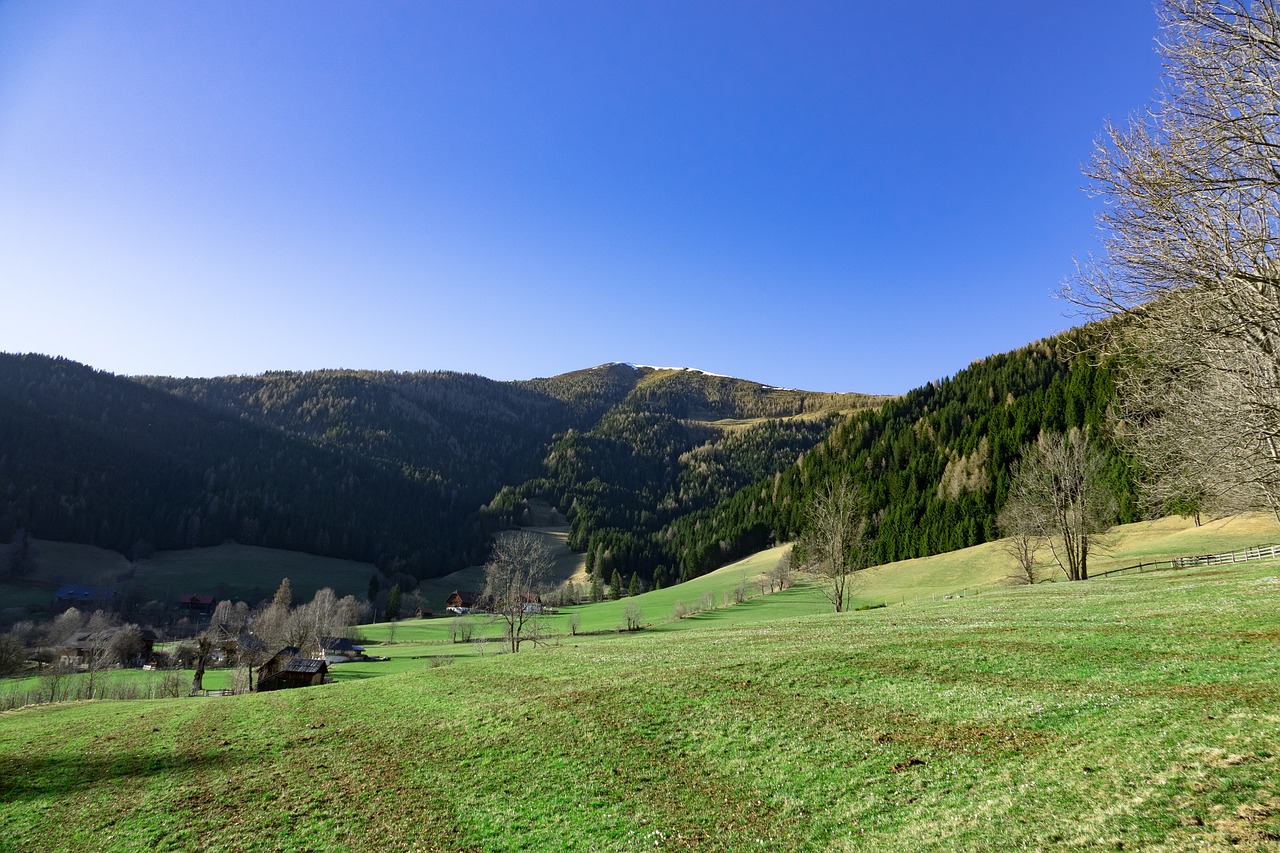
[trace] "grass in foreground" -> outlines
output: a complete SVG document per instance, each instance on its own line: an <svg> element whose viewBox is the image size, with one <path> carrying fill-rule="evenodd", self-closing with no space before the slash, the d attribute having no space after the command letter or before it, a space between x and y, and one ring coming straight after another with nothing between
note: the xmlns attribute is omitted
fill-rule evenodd
<svg viewBox="0 0 1280 853"><path fill-rule="evenodd" d="M1154 849L1177 850L1234 844L1264 851L1280 845L1280 655L1280 568L1252 565L1217 571L1164 573L1083 584L1059 584L904 607L566 645L357 683L215 700L81 704L0 715L0 823L7 827L0 849L636 849Z"/></svg>

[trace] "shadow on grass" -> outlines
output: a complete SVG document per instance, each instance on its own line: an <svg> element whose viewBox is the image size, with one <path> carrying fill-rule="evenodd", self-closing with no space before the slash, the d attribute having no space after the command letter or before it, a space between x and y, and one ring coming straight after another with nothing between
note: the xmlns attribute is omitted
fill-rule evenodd
<svg viewBox="0 0 1280 853"><path fill-rule="evenodd" d="M13 802L65 796L116 780L127 779L141 780L149 777L171 774L186 777L194 773L241 765L253 759L249 753L239 750L225 750L212 754L178 754L155 751L118 752L107 758L79 755L53 756L8 755L0 758L0 801Z"/></svg>

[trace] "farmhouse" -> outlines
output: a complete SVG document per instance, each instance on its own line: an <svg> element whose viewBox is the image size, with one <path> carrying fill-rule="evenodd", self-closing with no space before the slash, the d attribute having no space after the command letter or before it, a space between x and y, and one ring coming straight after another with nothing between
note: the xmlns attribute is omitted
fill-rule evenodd
<svg viewBox="0 0 1280 853"><path fill-rule="evenodd" d="M457 614L464 614L472 611L485 609L482 595L473 592L454 590L446 601L445 608L446 612Z"/></svg>
<svg viewBox="0 0 1280 853"><path fill-rule="evenodd" d="M366 657L364 647L354 644L349 638L333 637L320 637L319 642L322 658L329 664L362 660Z"/></svg>
<svg viewBox="0 0 1280 853"><path fill-rule="evenodd" d="M281 689L319 685L328 681L328 665L326 661L309 658L299 657L300 650L296 647L290 646L282 649L274 656L258 668L258 682L256 690L260 692Z"/></svg>
<svg viewBox="0 0 1280 853"><path fill-rule="evenodd" d="M211 616L216 606L216 598L212 595L185 593L178 596L178 602L177 609L192 615Z"/></svg>
<svg viewBox="0 0 1280 853"><path fill-rule="evenodd" d="M154 632L148 629L108 628L96 631L80 631L68 638L58 650L58 660L61 665L76 668L87 668L103 662L108 655L128 651L131 655L128 660L113 661L123 666L139 664L151 658L154 653L154 645L158 638ZM124 634L131 629L136 636L129 638Z"/></svg>

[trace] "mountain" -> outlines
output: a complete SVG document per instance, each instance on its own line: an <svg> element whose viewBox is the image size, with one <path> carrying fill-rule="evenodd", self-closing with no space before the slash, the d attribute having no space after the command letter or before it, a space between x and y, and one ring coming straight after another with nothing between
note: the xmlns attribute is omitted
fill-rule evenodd
<svg viewBox="0 0 1280 853"><path fill-rule="evenodd" d="M1085 426L1106 452L1122 521L1137 517L1130 463L1107 439L1106 410L1113 393L1109 371L1075 355L1085 330L977 361L955 375L896 398L789 390L689 369L610 364L545 378L505 383L461 373L333 370L194 379L116 377L64 359L0 354L0 541L18 532L137 553L234 541L365 561L424 579L484 560L492 530L523 522L535 502L548 501L571 521L569 541L607 581L614 571L661 586L693 577L800 531L808 498L837 478L851 478L862 487L872 508L875 562L927 555L983 542L996 536L995 519L1007 492L1009 466L1041 431Z"/></svg>
<svg viewBox="0 0 1280 853"><path fill-rule="evenodd" d="M640 437L623 424L654 418L680 435L673 446L679 455L736 430L736 425L703 426L688 418L747 419L769 414L802 415L865 403L859 395L806 394L690 371L610 364L548 378L505 383L461 373L331 370L214 378L118 377L62 358L0 354L0 538L9 539L21 528L36 537L92 544L130 554L234 541L366 561L421 577L442 574L484 559L490 530L516 520L503 510L505 490L540 477L551 448L585 435L613 435L624 442ZM648 459L654 448L639 445L621 450L629 458ZM802 430L806 443L816 441L822 429L809 423Z"/></svg>
<svg viewBox="0 0 1280 853"><path fill-rule="evenodd" d="M8 538L21 528L37 537L96 545L125 553L191 547L235 541L426 570L437 565L452 566L483 552L483 530L474 518L475 504L465 503L442 479L338 442L315 441L259 423L218 406L187 400L148 384L101 372L68 360L29 355L0 355L0 536Z"/></svg>
<svg viewBox="0 0 1280 853"><path fill-rule="evenodd" d="M563 509L571 521L569 546L587 553L588 570L598 567L607 579L615 569L661 585L677 579L672 556L655 537L660 529L682 515L715 505L749 483L787 470L848 414L877 407L890 398L859 394L825 394L777 388L689 369L634 367L638 379L629 393L587 431L568 430L552 443L543 462L543 475L500 493L491 507L512 521L527 499L539 498Z"/></svg>

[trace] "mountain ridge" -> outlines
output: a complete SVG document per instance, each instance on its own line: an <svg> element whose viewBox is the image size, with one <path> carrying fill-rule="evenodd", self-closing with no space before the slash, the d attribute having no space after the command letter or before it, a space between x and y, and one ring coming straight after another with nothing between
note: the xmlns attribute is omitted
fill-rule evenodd
<svg viewBox="0 0 1280 853"><path fill-rule="evenodd" d="M854 477L870 497L877 540L872 552L879 563L988 541L1007 490L1009 467L1040 431L1085 425L1106 448L1123 519L1135 514L1129 463L1109 439L1103 414L1113 393L1107 369L1078 356L1078 331L984 359L899 397L789 390L687 368L659 368L613 362L549 377L504 382L452 371L286 371L208 379L114 376L68 360L0 354L0 542L23 530L36 537L98 545L125 553L136 546L172 549L234 541L375 563L381 570L432 578L484 560L493 531L521 523L534 500L555 505L570 521L569 543L605 576L615 571L662 585L697 576L755 549L799 534L807 499L835 478Z"/></svg>
<svg viewBox="0 0 1280 853"><path fill-rule="evenodd" d="M42 538L101 546L120 551L192 547L236 541L365 561L421 576L440 574L484 559L488 531L509 521L488 509L498 492L540 474L543 458L557 436L590 429L633 394L639 381L657 374L614 363L536 379L504 381L453 371L281 371L211 378L123 377L57 356L0 354L0 433L7 452L0 453L0 538L5 542L21 530ZM654 412L676 398L701 410L713 405L700 381L687 381L629 406ZM718 376L716 394L737 389L748 403L760 384ZM751 413L728 395L715 410L732 416Z"/></svg>

